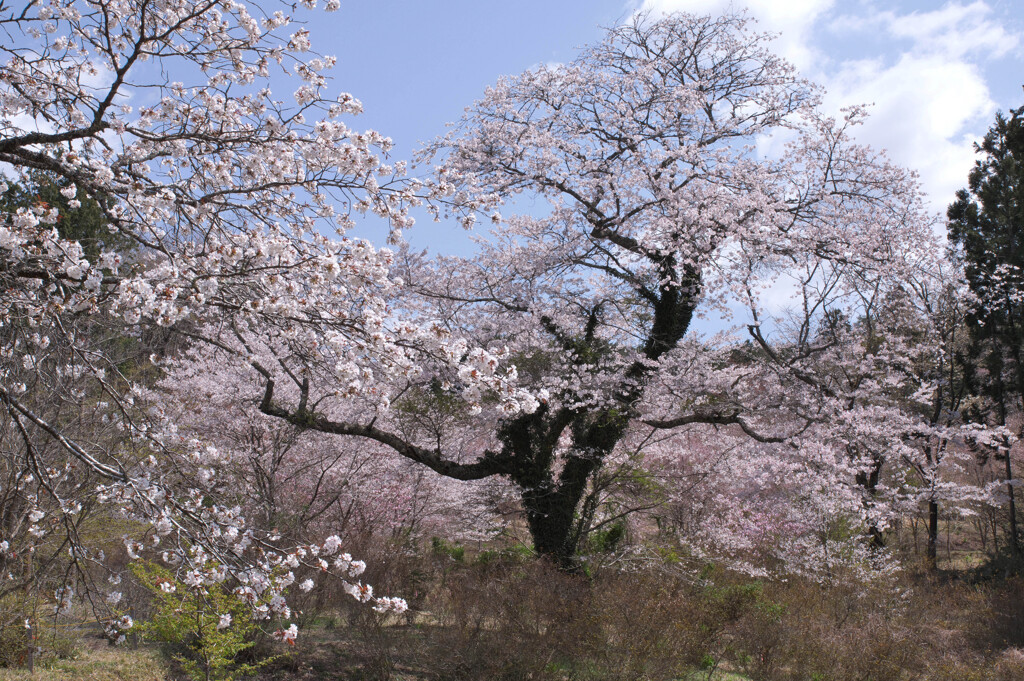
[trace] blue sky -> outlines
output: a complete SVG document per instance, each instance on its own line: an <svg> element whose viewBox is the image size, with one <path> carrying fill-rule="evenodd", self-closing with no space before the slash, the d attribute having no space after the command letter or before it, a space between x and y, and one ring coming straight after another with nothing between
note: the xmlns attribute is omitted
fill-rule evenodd
<svg viewBox="0 0 1024 681"><path fill-rule="evenodd" d="M835 111L847 104L873 103L871 120L857 132L862 141L886 150L895 161L919 171L930 206L940 212L965 181L973 160L972 143L989 128L996 111L1024 105L1024 3L1019 0L986 0L943 2L919 0L748 0L748 9L763 30L778 32L776 51L793 61L803 74L827 88L826 107ZM522 0L499 2L480 0L382 0L376 3L344 0L340 12L306 14L316 50L339 57L333 87L362 99L366 113L351 123L355 127L376 129L396 140L395 157L408 158L419 143L444 132L444 124L454 119L500 75L516 73L540 63L572 60L578 46L600 39L603 27L623 21L636 10L717 13L744 4L721 0ZM463 251L466 235L455 227L421 224L406 234L414 244L441 251Z"/></svg>

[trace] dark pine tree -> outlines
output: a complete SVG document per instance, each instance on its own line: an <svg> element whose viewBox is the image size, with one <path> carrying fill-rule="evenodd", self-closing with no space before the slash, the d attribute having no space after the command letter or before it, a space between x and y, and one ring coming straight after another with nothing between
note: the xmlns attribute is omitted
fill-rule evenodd
<svg viewBox="0 0 1024 681"><path fill-rule="evenodd" d="M987 409L975 411L974 418L1005 426L1008 413L1024 411L1024 107L1009 111L1009 117L998 113L995 123L975 150L982 156L969 174L968 188L957 191L957 200L948 207L948 237L963 265L970 289L979 299L967 321L971 335L970 347L961 358L973 393L986 398ZM1021 546L1013 487L1008 483L1013 477L1010 455L1005 453L1005 473L1009 498L1009 547L1016 558L1021 556Z"/></svg>

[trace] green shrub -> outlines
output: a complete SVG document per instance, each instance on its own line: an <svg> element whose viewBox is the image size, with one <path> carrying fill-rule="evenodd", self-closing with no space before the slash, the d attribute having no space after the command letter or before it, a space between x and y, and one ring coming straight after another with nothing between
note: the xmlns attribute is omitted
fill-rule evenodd
<svg viewBox="0 0 1024 681"><path fill-rule="evenodd" d="M36 607L21 593L14 593L0 600L0 668L24 666L27 662L28 654L28 633L25 627L25 620L35 611L46 612L45 608ZM72 659L78 655L78 641L64 630L48 625L46 621L36 617L33 631L35 651L34 659L38 663L45 659Z"/></svg>
<svg viewBox="0 0 1024 681"><path fill-rule="evenodd" d="M618 521L603 529L598 530L592 533L589 538L589 544L590 552L595 553L610 553L615 551L621 546L626 534L626 526L624 522Z"/></svg>
<svg viewBox="0 0 1024 681"><path fill-rule="evenodd" d="M487 549L479 552L475 557L474 562L479 565L488 565L511 564L523 563L535 556L533 550L522 544L517 544L499 549Z"/></svg>
<svg viewBox="0 0 1024 681"><path fill-rule="evenodd" d="M433 553L438 556L446 556L457 562L464 562L465 556L465 549L463 546L449 542L443 538L434 536L431 540L432 548Z"/></svg>
<svg viewBox="0 0 1024 681"><path fill-rule="evenodd" d="M21 666L25 662L27 650L27 637L24 625L20 622L0 626L0 668L7 667Z"/></svg>
<svg viewBox="0 0 1024 681"><path fill-rule="evenodd" d="M222 585L217 584L198 590L188 588L176 579L169 570L153 563L136 563L131 568L140 583L154 595L153 613L148 621L136 626L145 638L168 644L171 648L173 658L179 663L190 679L205 681L228 681L253 673L273 660L266 659L255 662L241 661L241 654L254 646L260 629L251 617L252 608Z"/></svg>

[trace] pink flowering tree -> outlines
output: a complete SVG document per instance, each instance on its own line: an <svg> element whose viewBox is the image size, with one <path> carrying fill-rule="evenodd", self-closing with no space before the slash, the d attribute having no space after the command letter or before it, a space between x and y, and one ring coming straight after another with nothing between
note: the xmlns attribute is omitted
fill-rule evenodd
<svg viewBox="0 0 1024 681"><path fill-rule="evenodd" d="M137 383L147 364L141 349L157 340L166 349L166 328L178 339L222 345L254 326L271 329L311 352L328 341L334 349L358 345L364 366L415 367L413 342L394 343L385 323L390 254L343 234L360 214L387 220L395 239L411 221L404 210L413 199L410 187L394 183L403 167L383 162L391 142L376 132L354 130L344 122L361 108L352 95L328 93L326 76L335 60L311 51L307 30L291 21L291 5L265 10L235 2L96 2L48 0L0 5L4 41L0 48L0 192L6 195L0 219L0 388L3 491L0 594L38 579L43 555L69 555L83 581L106 556L81 530L88 512L96 508L139 524L123 544L130 558L145 551L172 566L191 589L215 582L237 583L240 596L260 605L256 614L288 618L283 595L298 564L335 572L358 599L386 610L402 603L373 597L355 578L361 570L333 536L293 547L222 499L219 475L231 458L154 411ZM85 209L96 213L88 240L75 227ZM271 73L287 88L287 95L270 91ZM429 332L402 327L407 338L432 338ZM60 609L72 593L66 588L57 599Z"/></svg>
<svg viewBox="0 0 1024 681"><path fill-rule="evenodd" d="M833 315L806 337L798 331L808 326L791 327L789 352L772 352L762 345L774 365L783 367L808 388L818 415L804 437L816 436L841 458L863 508L861 515L873 547L883 546L883 533L897 517L920 514L927 518L927 561L935 567L939 512L965 517L1004 502L996 484L977 478L977 460L1006 454L1017 439L1007 427L971 424L965 416L971 407L967 379L957 358L967 345L965 320L972 299L955 264L935 258L891 288L858 288L857 295L861 303L857 318ZM812 299L804 292L801 300Z"/></svg>
<svg viewBox="0 0 1024 681"><path fill-rule="evenodd" d="M371 541L420 539L431 534L463 538L488 536L500 527L489 502L501 494L490 481L482 481L468 489L461 483L433 474L409 460L393 456L383 444L361 438L341 439L264 416L259 410L260 376L217 347L197 346L159 364L163 374L154 390L147 392L161 418L180 424L180 429L228 454L231 463L219 473L225 488L261 526L277 528L279 533L307 543L335 531L365 547ZM393 408L408 419L427 419L421 405L402 400Z"/></svg>
<svg viewBox="0 0 1024 681"><path fill-rule="evenodd" d="M974 301L961 272L954 264L945 263L933 276L912 279L901 296L889 299L869 331L876 347L885 346L888 354L902 357L887 384L887 394L900 409L904 425L903 447L892 462L896 498L906 514L921 513L926 519L926 564L934 570L937 562L940 512L966 518L1006 502L997 482L978 478L979 468L986 459L1008 456L1018 437L1005 425L988 425L971 422L972 400L970 381L961 361L969 343L967 319ZM889 417L892 424L900 417Z"/></svg>
<svg viewBox="0 0 1024 681"><path fill-rule="evenodd" d="M754 574L799 574L816 579L844 579L876 576L897 564L883 548L897 519L920 514L927 518L929 562L934 565L939 513L967 517L1003 501L995 483L976 479L977 455L1002 455L1015 440L1006 428L981 428L963 420L965 381L952 356L963 347L963 312L968 308L954 266L928 257L896 286L858 286L852 291L858 305L842 300L852 293L828 294L834 280L822 270L789 286L794 303L772 321L770 341L758 326L748 329L751 341L742 345L725 333L717 338L686 339L675 349L678 372L667 366L647 383L645 402L653 405L700 399L720 410L743 410L747 428L690 418L642 418L606 460L598 482L618 476L626 482L616 490L604 488L611 500L599 523L626 509L647 514L695 556L714 558ZM596 485L592 484L582 508L587 508ZM810 314L815 307L823 307L829 314Z"/></svg>
<svg viewBox="0 0 1024 681"><path fill-rule="evenodd" d="M662 18L637 17L565 65L544 66L498 81L424 156L436 165L430 204L439 218L453 215L469 227L482 217L489 226L475 256L427 258L405 251L399 261L401 307L433 321L439 337L470 338L481 350L476 364L453 372L440 362L385 381L359 370L356 357L334 364L332 376L295 354L279 368L261 367L268 382L261 409L266 413L323 433L372 439L446 477L467 481L501 476L516 485L537 552L570 566L592 516L583 506L599 477L640 427L671 431L701 425L763 444L789 443L800 449L810 428L822 433L829 417L812 409L823 384L808 373L820 349L811 341L814 329L841 309L851 319L865 306L857 291L886 290L922 267L931 238L912 175L852 141L849 130L863 115L854 108L839 122L818 112L818 91L766 48L767 38L750 30L744 18L676 15ZM341 393L367 394L367 380L392 403L413 394L438 414L460 399L482 414L453 440L453 419L410 427L398 414L342 406ZM714 359L728 357L692 331L694 318L704 314L743 316L754 351L745 364ZM798 312L797 343L770 335L787 318L765 292L786 286L809 295ZM502 214L498 209L522 195L545 207L530 214ZM495 370L508 357L516 370ZM482 375L488 382L481 391L472 386Z"/></svg>

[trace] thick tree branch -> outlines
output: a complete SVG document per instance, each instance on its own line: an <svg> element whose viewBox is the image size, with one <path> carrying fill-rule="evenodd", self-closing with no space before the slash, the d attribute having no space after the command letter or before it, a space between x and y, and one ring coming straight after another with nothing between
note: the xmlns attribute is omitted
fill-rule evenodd
<svg viewBox="0 0 1024 681"><path fill-rule="evenodd" d="M740 410L736 409L726 412L697 412L669 419L647 419L642 422L652 428L663 429L672 429L691 424L726 425L737 425L748 436L760 443L782 443L788 441L788 437L770 436L757 432L742 416Z"/></svg>
<svg viewBox="0 0 1024 681"><path fill-rule="evenodd" d="M445 459L439 450L428 449L408 442L399 436L371 425L363 425L333 421L309 411L301 410L289 411L273 404L273 380L269 380L259 410L267 415L282 419L298 427L328 434L362 437L384 444L405 458L426 466L437 473L449 478L466 481L483 479L497 475L508 474L510 470L503 457L489 450L485 452L482 457L471 463L461 463Z"/></svg>

